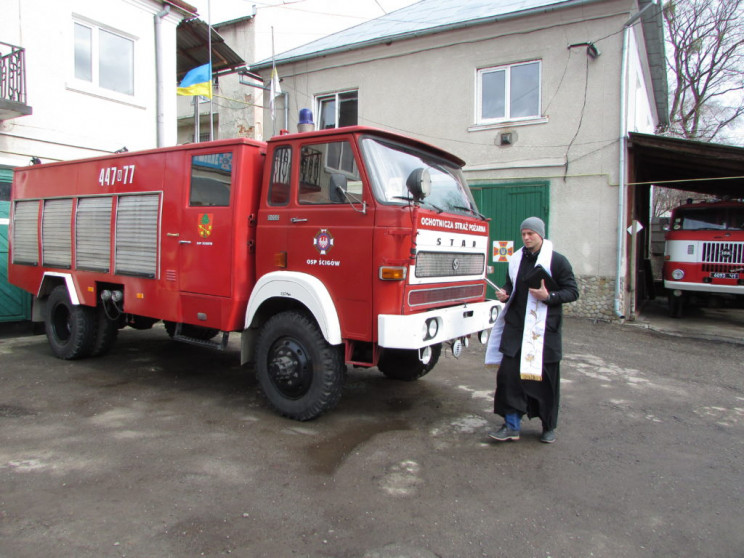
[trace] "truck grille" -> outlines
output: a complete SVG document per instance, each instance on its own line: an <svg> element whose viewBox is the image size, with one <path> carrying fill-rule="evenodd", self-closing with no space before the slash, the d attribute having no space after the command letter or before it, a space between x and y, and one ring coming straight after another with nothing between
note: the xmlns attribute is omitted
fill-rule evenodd
<svg viewBox="0 0 744 558"><path fill-rule="evenodd" d="M704 272L731 272L737 269L741 269L744 264L744 242L704 242L702 252L702 268Z"/></svg>
<svg viewBox="0 0 744 558"><path fill-rule="evenodd" d="M409 303L410 307L431 304L435 304L445 302L458 303L468 299L485 296L485 287L482 285L465 285L432 289L414 290L409 293Z"/></svg>
<svg viewBox="0 0 744 558"><path fill-rule="evenodd" d="M481 254L440 252L421 252L417 254L415 274L417 278L464 276L480 275L484 272L485 256Z"/></svg>

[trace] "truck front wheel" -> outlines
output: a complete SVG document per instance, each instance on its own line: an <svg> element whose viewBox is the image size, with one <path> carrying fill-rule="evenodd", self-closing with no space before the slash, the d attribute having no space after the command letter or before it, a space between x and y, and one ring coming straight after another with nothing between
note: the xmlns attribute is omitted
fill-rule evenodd
<svg viewBox="0 0 744 558"><path fill-rule="evenodd" d="M671 317L676 318L682 318L683 316L684 300L682 296L675 296L670 292L668 295L668 299L669 313Z"/></svg>
<svg viewBox="0 0 744 558"><path fill-rule="evenodd" d="M378 364L378 368L386 377L397 380L406 381L413 381L418 379L425 375L433 369L437 363L441 354L442 344L431 345L431 358L427 364L422 363L418 357L418 350L396 349L385 349L381 355Z"/></svg>
<svg viewBox="0 0 744 558"><path fill-rule="evenodd" d="M94 309L86 306L72 304L66 287L60 284L53 289L47 301L47 313L45 321L45 328L49 343L55 356L61 359L69 360L82 358L90 355L96 341L96 322Z"/></svg>
<svg viewBox="0 0 744 558"><path fill-rule="evenodd" d="M256 351L256 373L261 389L270 403L281 415L300 421L310 420L335 407L340 399L345 375L345 368L341 346L332 346L325 339L315 322L304 315L294 311L286 311L273 316L262 327L257 340Z"/></svg>

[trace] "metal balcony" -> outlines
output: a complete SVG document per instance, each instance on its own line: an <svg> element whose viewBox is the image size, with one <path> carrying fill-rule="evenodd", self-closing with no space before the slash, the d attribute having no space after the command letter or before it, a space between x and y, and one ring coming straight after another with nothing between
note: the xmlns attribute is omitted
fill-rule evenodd
<svg viewBox="0 0 744 558"><path fill-rule="evenodd" d="M0 42L0 121L32 114L32 107L26 105L25 49L12 45Z"/></svg>

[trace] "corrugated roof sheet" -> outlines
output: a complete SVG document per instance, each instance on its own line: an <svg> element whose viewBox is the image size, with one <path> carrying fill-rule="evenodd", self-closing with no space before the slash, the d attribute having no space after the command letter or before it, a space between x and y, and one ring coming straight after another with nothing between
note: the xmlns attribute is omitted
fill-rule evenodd
<svg viewBox="0 0 744 558"><path fill-rule="evenodd" d="M209 62L209 42L210 28L204 21L197 19L180 22L177 28L177 78L179 82L189 70ZM245 61L225 43L224 39L213 26L211 30L212 64L213 75L220 75L233 72L237 69L245 66Z"/></svg>
<svg viewBox="0 0 744 558"><path fill-rule="evenodd" d="M517 16L596 2L597 0L424 0L385 15L282 53L275 57L276 63L284 63L335 52L340 52L401 39L490 22ZM265 60L251 66L251 70L259 70L271 65L271 60Z"/></svg>

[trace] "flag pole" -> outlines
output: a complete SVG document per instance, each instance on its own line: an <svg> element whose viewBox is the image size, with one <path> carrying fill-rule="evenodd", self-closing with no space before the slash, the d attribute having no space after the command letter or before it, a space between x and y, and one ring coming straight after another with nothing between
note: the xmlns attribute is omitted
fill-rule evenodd
<svg viewBox="0 0 744 558"><path fill-rule="evenodd" d="M209 62L210 73L209 77L210 81L210 91L212 86L212 59L211 36L212 31L211 20L211 0L208 0L208 40ZM209 138L211 142L214 138L213 109L213 103L212 99L213 95L210 95L210 101L209 99L210 107L210 133Z"/></svg>
<svg viewBox="0 0 744 558"><path fill-rule="evenodd" d="M194 143L200 143L200 132L199 109L199 96L195 95L192 97L194 105Z"/></svg>
<svg viewBox="0 0 744 558"><path fill-rule="evenodd" d="M271 38L272 60L272 71L271 75L270 100L271 113L272 125L272 136L276 136L276 128L275 121L276 123L275 112L275 98L274 75L276 71L275 64L274 37L274 28L272 25L271 30Z"/></svg>

